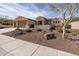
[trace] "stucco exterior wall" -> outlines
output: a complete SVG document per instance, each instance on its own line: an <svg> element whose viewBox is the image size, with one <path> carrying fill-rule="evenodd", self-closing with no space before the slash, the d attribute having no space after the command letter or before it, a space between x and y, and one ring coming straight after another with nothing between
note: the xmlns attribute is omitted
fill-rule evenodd
<svg viewBox="0 0 79 59"><path fill-rule="evenodd" d="M48 25L36 25L35 28L40 29L49 29L51 27Z"/></svg>
<svg viewBox="0 0 79 59"><path fill-rule="evenodd" d="M16 18L15 18L13 26L15 27L19 26L20 27L29 27L29 25L34 24L35 24L35 20L34 22L33 20L20 16Z"/></svg>

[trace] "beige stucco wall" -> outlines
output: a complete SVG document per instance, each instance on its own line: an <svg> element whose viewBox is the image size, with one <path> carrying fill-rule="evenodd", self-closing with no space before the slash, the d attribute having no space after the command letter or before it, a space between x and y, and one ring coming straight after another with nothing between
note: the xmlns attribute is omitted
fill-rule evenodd
<svg viewBox="0 0 79 59"><path fill-rule="evenodd" d="M20 16L16 18L15 18L13 26L16 27L18 24L19 26L20 27L27 27L32 24L35 24L35 20L34 22L33 20Z"/></svg>
<svg viewBox="0 0 79 59"><path fill-rule="evenodd" d="M35 28L40 29L45 29L45 30L50 28L50 25L35 25Z"/></svg>
<svg viewBox="0 0 79 59"><path fill-rule="evenodd" d="M62 24L61 21L58 20L54 20L50 21L52 22L52 25L59 26L63 25ZM59 21L59 23L53 23L54 22L58 22Z"/></svg>
<svg viewBox="0 0 79 59"><path fill-rule="evenodd" d="M60 18L51 18L51 24L57 26L62 26L62 22ZM58 22L59 22L59 23L58 24Z"/></svg>

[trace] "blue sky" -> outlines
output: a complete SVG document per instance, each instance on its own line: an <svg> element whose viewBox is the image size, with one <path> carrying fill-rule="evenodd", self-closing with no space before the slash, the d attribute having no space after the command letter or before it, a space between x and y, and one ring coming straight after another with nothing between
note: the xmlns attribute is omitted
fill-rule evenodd
<svg viewBox="0 0 79 59"><path fill-rule="evenodd" d="M56 13L54 13L49 9L48 4L44 3L36 3L38 4L34 3L36 4L32 3L17 3L19 4L13 3L3 3L1 4L0 5L0 16L8 16L12 18L16 18L18 16L23 16L29 18L34 19L39 16L43 16L48 18L52 18L59 17L61 16Z"/></svg>

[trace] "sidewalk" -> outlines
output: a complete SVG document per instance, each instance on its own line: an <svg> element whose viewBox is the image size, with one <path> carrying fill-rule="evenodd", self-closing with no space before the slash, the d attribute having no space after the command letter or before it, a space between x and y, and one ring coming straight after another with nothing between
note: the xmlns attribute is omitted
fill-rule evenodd
<svg viewBox="0 0 79 59"><path fill-rule="evenodd" d="M4 56L2 55L9 56L75 56L75 55L68 53L57 50L43 46L36 44L35 44L28 42L17 39L6 36L2 35L0 35L0 55Z"/></svg>
<svg viewBox="0 0 79 59"><path fill-rule="evenodd" d="M40 45L29 42L21 40L7 36L0 34L0 56L76 56L76 55L65 52L58 50L47 47ZM8 29L10 30L6 29L8 30L4 29L3 30L1 29L3 32L3 33L9 31L14 30L12 29ZM2 33L1 30L0 33ZM3 31L4 30L6 31Z"/></svg>

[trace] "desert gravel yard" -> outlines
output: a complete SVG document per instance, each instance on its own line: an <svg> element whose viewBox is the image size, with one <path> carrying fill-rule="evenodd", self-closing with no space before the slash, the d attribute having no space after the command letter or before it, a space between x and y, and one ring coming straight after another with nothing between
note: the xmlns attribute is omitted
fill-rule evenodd
<svg viewBox="0 0 79 59"><path fill-rule="evenodd" d="M5 35L16 38L26 41L30 42L41 45L49 47L63 51L71 53L78 55L79 55L79 46L77 46L74 44L75 42L71 40L67 39L64 40L60 37L63 37L61 35L63 34L56 32L52 32L55 34L56 38L56 39L47 40L44 36L44 33L43 32L39 32L34 30L35 31L30 32L26 32L25 34L14 36L14 31L8 32L3 34Z"/></svg>

